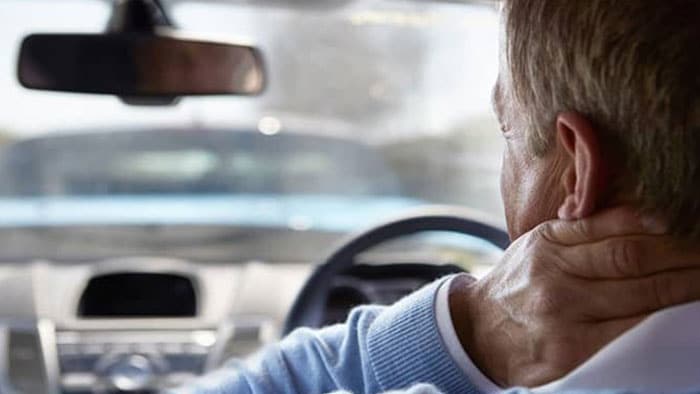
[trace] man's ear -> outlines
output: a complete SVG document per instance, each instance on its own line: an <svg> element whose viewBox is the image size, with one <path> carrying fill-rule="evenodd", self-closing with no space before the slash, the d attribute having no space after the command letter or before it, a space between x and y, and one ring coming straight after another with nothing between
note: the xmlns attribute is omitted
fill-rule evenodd
<svg viewBox="0 0 700 394"><path fill-rule="evenodd" d="M597 204L603 197L607 183L605 165L596 131L590 121L582 115L575 112L565 112L558 115L556 121L556 131L558 140L562 147L568 163L562 181L566 196L558 211L559 218L571 220L586 217L594 213Z"/></svg>

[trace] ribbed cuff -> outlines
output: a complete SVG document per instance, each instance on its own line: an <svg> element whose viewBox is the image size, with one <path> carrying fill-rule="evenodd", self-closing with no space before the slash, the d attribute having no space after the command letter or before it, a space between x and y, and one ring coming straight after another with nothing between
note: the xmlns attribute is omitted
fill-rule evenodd
<svg viewBox="0 0 700 394"><path fill-rule="evenodd" d="M380 314L370 327L367 340L369 357L378 382L383 390L405 389L420 383L430 383L446 394L456 393L473 394L479 393L478 389L470 382L450 355L439 333L435 313L435 300L440 287L449 276L433 283L400 301Z"/></svg>

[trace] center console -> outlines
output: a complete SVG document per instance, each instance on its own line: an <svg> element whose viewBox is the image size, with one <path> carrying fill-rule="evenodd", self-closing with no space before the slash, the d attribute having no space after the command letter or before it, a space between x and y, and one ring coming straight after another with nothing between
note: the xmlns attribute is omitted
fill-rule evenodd
<svg viewBox="0 0 700 394"><path fill-rule="evenodd" d="M165 387L177 386L203 373L217 338L217 330L144 330L124 329L120 321L138 319L184 319L196 317L198 304L196 286L193 280L182 275L159 273L112 273L91 278L80 297L76 313L81 321L115 322L115 329L58 330L55 334L56 348L61 392L68 394L109 393L150 393Z"/></svg>
<svg viewBox="0 0 700 394"><path fill-rule="evenodd" d="M62 391L67 394L102 393L154 392L160 388L177 386L203 373L209 356L216 342L216 331L210 331L82 331L66 331L56 333L56 343Z"/></svg>
<svg viewBox="0 0 700 394"><path fill-rule="evenodd" d="M96 261L74 262L56 262L40 261L22 264L0 264L0 311L0 394L34 393L61 394L155 393L164 388L178 386L219 366L229 358L244 358L278 338L280 325L299 286L308 275L310 268L307 264L288 264L195 262L153 257L134 257ZM279 277L287 279L280 284Z"/></svg>

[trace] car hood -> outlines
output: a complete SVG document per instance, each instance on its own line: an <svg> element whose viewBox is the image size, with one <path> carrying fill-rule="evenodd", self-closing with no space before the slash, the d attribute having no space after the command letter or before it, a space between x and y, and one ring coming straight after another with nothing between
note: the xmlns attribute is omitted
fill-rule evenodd
<svg viewBox="0 0 700 394"><path fill-rule="evenodd" d="M180 196L55 197L0 199L0 228L105 225L217 225L248 227L265 227L334 232L345 232L368 226L381 218L398 214L405 210L422 204L421 200L387 196L364 196L360 197L300 195L282 196L276 195L206 196L182 195Z"/></svg>

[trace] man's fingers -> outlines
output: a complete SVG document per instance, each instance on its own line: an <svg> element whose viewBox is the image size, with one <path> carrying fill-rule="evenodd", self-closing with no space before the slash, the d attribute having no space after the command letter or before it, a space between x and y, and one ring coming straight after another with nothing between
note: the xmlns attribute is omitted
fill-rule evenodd
<svg viewBox="0 0 700 394"><path fill-rule="evenodd" d="M591 330L587 330L590 336L588 344L589 343L598 350L608 344L613 340L638 324L648 316L646 315L632 317L612 320L596 324Z"/></svg>
<svg viewBox="0 0 700 394"><path fill-rule="evenodd" d="M588 287L588 295L591 301L588 306L589 310L584 312L586 316L594 320L610 320L649 314L665 308L681 304L700 300L700 269L688 269L686 270L670 271L637 279L598 281L590 282Z"/></svg>
<svg viewBox="0 0 700 394"><path fill-rule="evenodd" d="M700 246L688 244L683 244L669 236L638 236L616 237L593 243L569 246L562 246L557 252L557 266L565 272L575 276L593 279L619 279L646 276L666 271L694 268L700 268Z"/></svg>
<svg viewBox="0 0 700 394"><path fill-rule="evenodd" d="M622 206L603 211L593 216L573 221L555 220L542 223L537 229L543 237L554 243L565 245L581 244L599 241L611 237L638 234L662 234L666 232L666 227L660 219L649 216L640 215L635 209L627 206Z"/></svg>

